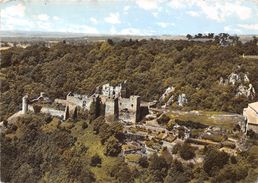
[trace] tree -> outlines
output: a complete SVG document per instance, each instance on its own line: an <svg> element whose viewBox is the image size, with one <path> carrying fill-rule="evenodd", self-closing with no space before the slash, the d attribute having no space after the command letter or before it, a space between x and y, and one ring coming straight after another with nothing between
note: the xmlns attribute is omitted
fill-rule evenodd
<svg viewBox="0 0 258 183"><path fill-rule="evenodd" d="M89 120L92 121L97 118L97 110L96 112L97 108L97 105L95 101L93 101L90 106L89 113Z"/></svg>
<svg viewBox="0 0 258 183"><path fill-rule="evenodd" d="M150 161L148 169L149 169L149 174L152 174L152 179L157 182L162 181L163 181L164 177L167 175L167 171L169 167L169 166L166 161L162 156L159 156L155 153L150 157Z"/></svg>
<svg viewBox="0 0 258 183"><path fill-rule="evenodd" d="M157 120L157 121L159 124L163 124L163 125L168 123L170 119L166 114L162 114Z"/></svg>
<svg viewBox="0 0 258 183"><path fill-rule="evenodd" d="M189 34L186 35L186 36L188 40L192 39L192 36Z"/></svg>
<svg viewBox="0 0 258 183"><path fill-rule="evenodd" d="M82 124L82 129L84 129L88 128L88 126L87 122L84 121Z"/></svg>
<svg viewBox="0 0 258 183"><path fill-rule="evenodd" d="M121 151L121 145L120 145L118 140L113 136L111 136L107 141L105 147L104 154L108 156L117 156Z"/></svg>
<svg viewBox="0 0 258 183"><path fill-rule="evenodd" d="M148 161L147 157L144 156L140 158L139 161L139 165L144 168L147 168L149 164Z"/></svg>
<svg viewBox="0 0 258 183"><path fill-rule="evenodd" d="M223 168L224 165L228 163L229 157L229 155L227 153L218 151L218 150L211 148L212 149L208 150L204 159L203 168L208 175L211 176L212 176L219 172L218 171L219 169Z"/></svg>
<svg viewBox="0 0 258 183"><path fill-rule="evenodd" d="M188 143L184 143L182 147L180 148L179 153L181 157L185 160L189 160L194 158L195 156L195 151L193 147L189 144Z"/></svg>
<svg viewBox="0 0 258 183"><path fill-rule="evenodd" d="M101 159L98 154L95 154L95 155L91 157L91 161L90 165L95 167L96 166L101 165L102 160Z"/></svg>
<svg viewBox="0 0 258 183"><path fill-rule="evenodd" d="M98 134L101 128L101 126L105 124L104 117L101 116L99 117L92 122L93 124L93 131L97 134Z"/></svg>

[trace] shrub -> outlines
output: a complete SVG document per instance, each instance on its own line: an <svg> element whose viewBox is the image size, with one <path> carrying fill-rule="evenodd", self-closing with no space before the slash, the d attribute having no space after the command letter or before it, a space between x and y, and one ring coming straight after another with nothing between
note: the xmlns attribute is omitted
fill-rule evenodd
<svg viewBox="0 0 258 183"><path fill-rule="evenodd" d="M167 124L168 123L170 119L166 114L162 114L157 120L158 123L161 124Z"/></svg>
<svg viewBox="0 0 258 183"><path fill-rule="evenodd" d="M101 159L99 156L100 155L95 154L95 155L91 157L91 160L90 165L95 167L96 166L101 165L102 160Z"/></svg>
<svg viewBox="0 0 258 183"><path fill-rule="evenodd" d="M195 156L195 151L193 147L187 143L184 143L182 147L180 148L179 153L181 157L185 160L189 160L194 158Z"/></svg>
<svg viewBox="0 0 258 183"><path fill-rule="evenodd" d="M218 151L218 150L212 148L208 150L204 159L203 168L208 175L211 176L215 175L219 169L223 168L224 165L228 163L229 157L229 155L227 153Z"/></svg>
<svg viewBox="0 0 258 183"><path fill-rule="evenodd" d="M88 128L88 126L87 122L84 121L82 124L82 129L84 129Z"/></svg>
<svg viewBox="0 0 258 183"><path fill-rule="evenodd" d="M104 154L110 156L117 156L121 151L121 145L120 145L118 140L113 136L111 136L107 141L105 148L105 150Z"/></svg>
<svg viewBox="0 0 258 183"><path fill-rule="evenodd" d="M181 144L177 143L178 144L175 144L172 150L172 154L177 154L181 148Z"/></svg>
<svg viewBox="0 0 258 183"><path fill-rule="evenodd" d="M140 158L139 161L139 165L144 168L147 168L149 164L147 159L148 158L144 156Z"/></svg>
<svg viewBox="0 0 258 183"><path fill-rule="evenodd" d="M50 123L52 121L53 117L50 115L46 115L44 119L44 120L46 123Z"/></svg>

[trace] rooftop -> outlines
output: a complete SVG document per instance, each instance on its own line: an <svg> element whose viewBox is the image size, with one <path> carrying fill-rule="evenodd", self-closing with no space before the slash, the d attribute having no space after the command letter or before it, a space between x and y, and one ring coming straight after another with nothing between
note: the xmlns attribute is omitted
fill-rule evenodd
<svg viewBox="0 0 258 183"><path fill-rule="evenodd" d="M256 112L258 113L258 102L253 102L255 103L250 103L249 106L251 108Z"/></svg>

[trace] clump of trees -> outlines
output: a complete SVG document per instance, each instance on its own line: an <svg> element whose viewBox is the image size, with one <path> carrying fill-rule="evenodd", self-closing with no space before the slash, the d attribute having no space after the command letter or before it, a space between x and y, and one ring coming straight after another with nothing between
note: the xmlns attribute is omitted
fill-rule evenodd
<svg viewBox="0 0 258 183"><path fill-rule="evenodd" d="M209 149L206 153L205 160L204 158L203 168L208 175L210 176L214 176L219 170L223 168L223 166L227 164L229 159L229 155L227 153L218 151L217 149L211 148L213 149Z"/></svg>
<svg viewBox="0 0 258 183"><path fill-rule="evenodd" d="M92 122L94 132L99 135L102 144L105 145L105 155L112 156L117 156L121 151L121 145L124 140L124 138L123 127L121 123L115 122L114 122L110 124L105 123L105 120L103 116L100 116Z"/></svg>

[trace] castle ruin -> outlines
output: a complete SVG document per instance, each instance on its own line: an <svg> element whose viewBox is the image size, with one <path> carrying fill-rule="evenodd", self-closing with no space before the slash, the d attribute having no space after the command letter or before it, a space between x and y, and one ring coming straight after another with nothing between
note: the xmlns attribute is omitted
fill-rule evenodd
<svg viewBox="0 0 258 183"><path fill-rule="evenodd" d="M126 88L124 87L126 82L124 82L116 86L112 86L109 84L104 84L100 89L98 86L97 92L90 96L84 95L75 94L71 92L66 96L66 99L55 99L54 103L64 106L64 110L60 110L44 106L45 105L34 107L36 106L31 104L40 102L51 103L49 98L44 95L46 94L42 92L38 98L29 101L27 95L23 97L22 108L23 115L29 111L36 113L43 113L48 114L62 118L64 120L71 118L76 119L79 108L84 111L90 111L93 103L97 106L104 105L105 118L106 122L119 121L128 124L134 124L140 121L141 115L140 96L134 96L126 97ZM95 107L95 113L100 115L99 107Z"/></svg>

